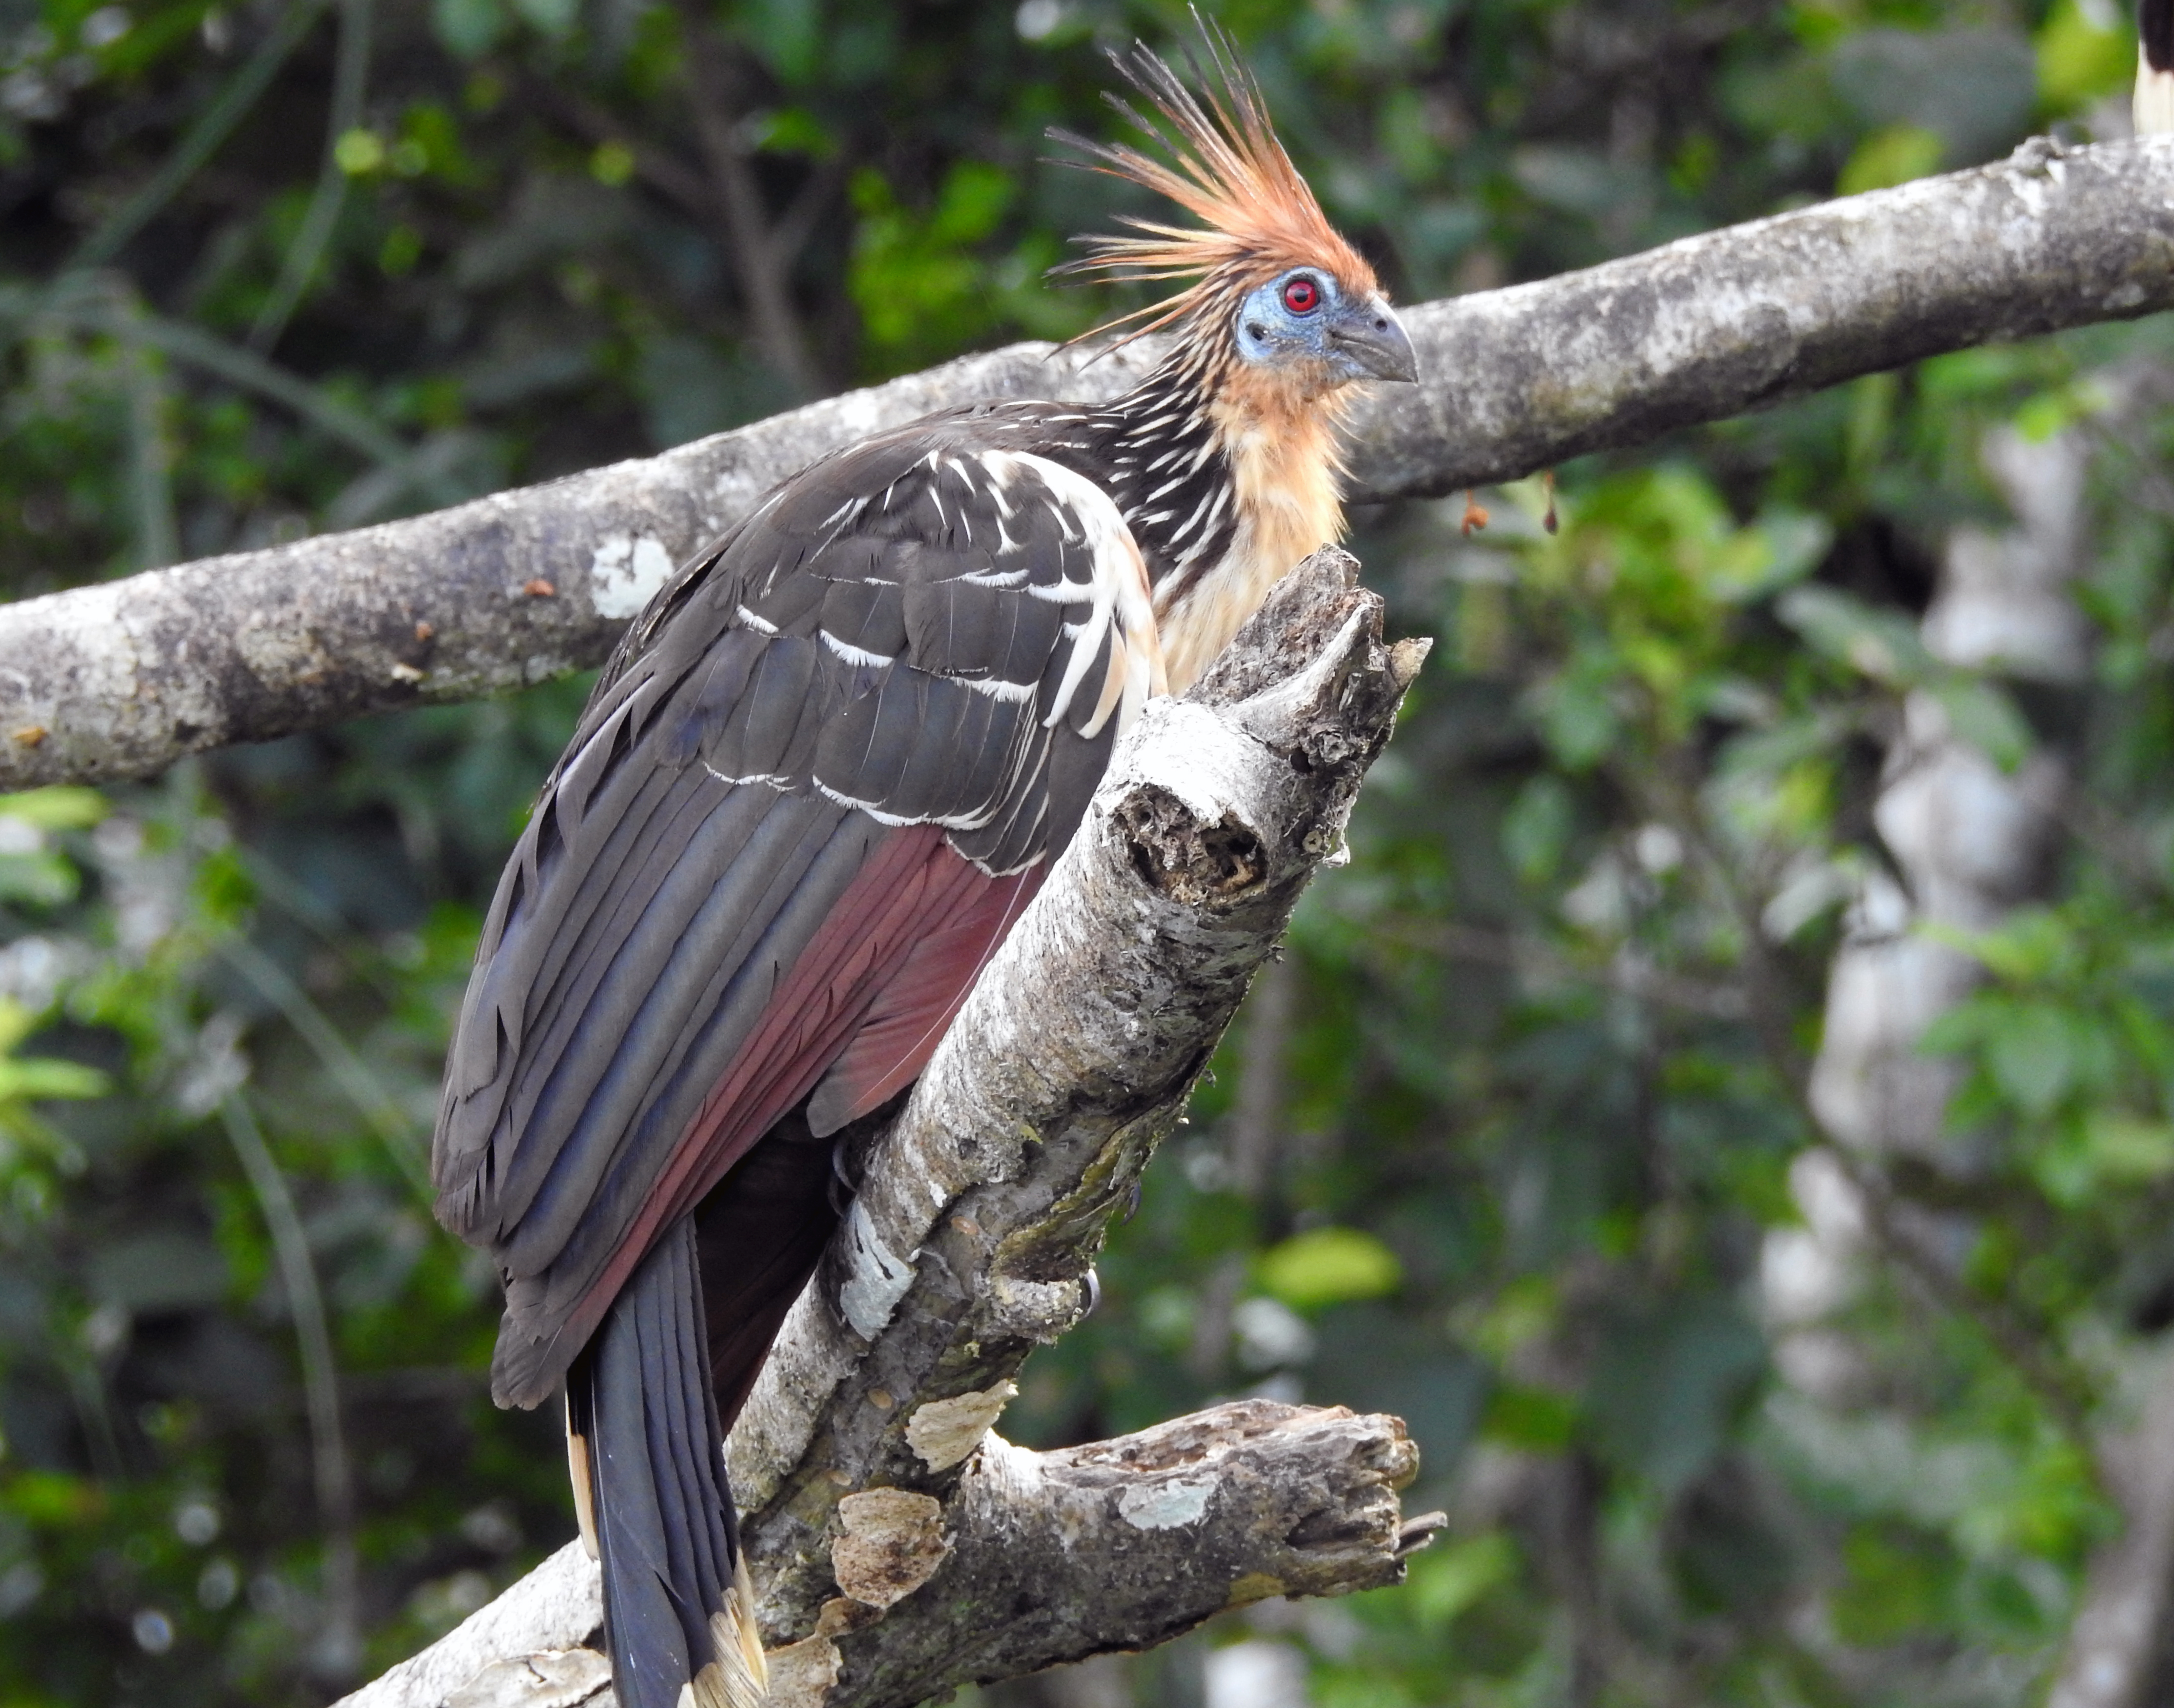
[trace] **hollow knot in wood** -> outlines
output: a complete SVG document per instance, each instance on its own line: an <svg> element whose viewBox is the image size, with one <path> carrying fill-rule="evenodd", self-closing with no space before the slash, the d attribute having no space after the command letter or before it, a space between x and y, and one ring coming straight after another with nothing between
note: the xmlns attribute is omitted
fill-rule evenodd
<svg viewBox="0 0 2174 1708"><path fill-rule="evenodd" d="M1228 815L1212 824L1203 825L1184 803L1170 792L1150 785L1136 790L1116 809L1115 819L1128 845L1135 867L1151 886L1182 905L1195 906L1233 900L1259 885L1267 876L1267 852L1258 835Z"/></svg>

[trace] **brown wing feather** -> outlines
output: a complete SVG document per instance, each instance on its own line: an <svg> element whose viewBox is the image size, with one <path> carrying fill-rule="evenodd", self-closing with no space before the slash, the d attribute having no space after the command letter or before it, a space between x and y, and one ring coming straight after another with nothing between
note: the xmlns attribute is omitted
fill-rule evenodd
<svg viewBox="0 0 2174 1708"><path fill-rule="evenodd" d="M714 1087L673 1147L668 1165L646 1185L639 1209L619 1228L611 1256L575 1298L533 1313L550 1327L544 1336L525 1332L519 1281L511 1288L495 1365L498 1382L521 1392L545 1391L588 1337L657 1236L697 1206L781 1117L800 1103L850 1045L869 1011L911 961L917 943L976 922L986 943L1000 911L981 905L990 892L1016 893L1019 879L991 878L950 851L935 826L917 826L891 832L877 846L785 974L728 1072ZM732 1277L709 1278L712 1311L728 1321L733 1308ZM745 1255L759 1267L764 1256L754 1248Z"/></svg>
<svg viewBox="0 0 2174 1708"><path fill-rule="evenodd" d="M846 1048L836 1058L808 1100L806 1118L813 1135L827 1136L879 1107L918 1077L996 948L1041 886L1046 864L987 884L944 927L922 933L870 1006Z"/></svg>

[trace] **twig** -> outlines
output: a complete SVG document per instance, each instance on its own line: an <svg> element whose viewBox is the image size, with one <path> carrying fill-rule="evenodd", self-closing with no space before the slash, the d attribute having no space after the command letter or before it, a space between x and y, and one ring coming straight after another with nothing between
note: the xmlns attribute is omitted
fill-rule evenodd
<svg viewBox="0 0 2174 1708"><path fill-rule="evenodd" d="M1748 1019L1749 1009L1744 991L1734 986L1688 979L1638 959L1618 956L1602 966L1578 961L1535 938L1486 929L1464 922L1399 916L1379 922L1374 934L1382 947L1414 947L1451 959L1477 962L1514 971L1541 970L1549 978L1573 983L1598 984L1641 1000L1648 1000L1710 1019L1734 1022Z"/></svg>
<svg viewBox="0 0 2174 1708"><path fill-rule="evenodd" d="M338 1371L327 1315L307 1238L284 1177L242 1095L237 1091L221 1105L223 1122L267 1222L295 1323L311 1429L316 1499L326 1530L325 1578L328 1617L316 1649L319 1670L335 1677L351 1673L360 1657L358 1570L351 1465L344 1441Z"/></svg>
<svg viewBox="0 0 2174 1708"><path fill-rule="evenodd" d="M813 236L820 220L846 178L846 161L841 154L814 163L806 180L771 230L771 246L779 267L789 270Z"/></svg>
<svg viewBox="0 0 2174 1708"><path fill-rule="evenodd" d="M1287 954L1271 961L1262 971L1247 1003L1236 1090L1230 1119L1230 1154L1234 1182L1241 1196L1257 1202L1274 1185L1287 1093L1286 1066L1298 1003L1298 977L1295 962Z"/></svg>
<svg viewBox="0 0 2174 1708"><path fill-rule="evenodd" d="M146 335L145 315L132 287L125 287L114 311L125 351L131 500L136 519L138 568L146 570L173 562L180 554L171 481L172 449L166 421L169 398L162 363Z"/></svg>
<svg viewBox="0 0 2174 1708"><path fill-rule="evenodd" d="M260 308L246 341L251 350L268 354L278 343L316 272L345 202L348 174L337 156L341 139L360 125L370 68L374 0L340 0L341 22L324 151L318 181L272 291Z"/></svg>
<svg viewBox="0 0 2174 1708"><path fill-rule="evenodd" d="M533 102L549 109L592 144L614 144L626 150L635 176L666 197L698 223L707 223L716 215L716 205L700 174L667 151L630 134L611 113L548 78L525 78L522 87Z"/></svg>
<svg viewBox="0 0 2174 1708"><path fill-rule="evenodd" d="M432 1197L428 1167L419 1150L418 1128L331 1022L285 971L247 938L236 936L222 941L219 954L297 1030L334 1083L375 1132L400 1173L425 1203Z"/></svg>
<svg viewBox="0 0 2174 1708"><path fill-rule="evenodd" d="M695 126L713 190L711 206L724 230L725 245L737 273L757 345L771 366L802 397L819 392L819 379L791 300L787 263L775 241L759 184L738 134L736 68L702 8L690 0L682 0L679 19L692 79Z"/></svg>
<svg viewBox="0 0 2174 1708"><path fill-rule="evenodd" d="M320 387L241 346L230 343L197 327L161 316L145 310L126 278L96 273L68 275L46 293L0 287L0 326L48 319L123 338L133 337L170 357L291 410L306 422L374 462L397 468L412 465L417 453L392 432ZM442 500L454 495L454 489L439 476L425 482Z"/></svg>
<svg viewBox="0 0 2174 1708"><path fill-rule="evenodd" d="M201 112L160 168L101 223L64 263L61 277L103 267L166 205L184 184L213 156L251 108L316 20L324 0L290 0L262 42Z"/></svg>

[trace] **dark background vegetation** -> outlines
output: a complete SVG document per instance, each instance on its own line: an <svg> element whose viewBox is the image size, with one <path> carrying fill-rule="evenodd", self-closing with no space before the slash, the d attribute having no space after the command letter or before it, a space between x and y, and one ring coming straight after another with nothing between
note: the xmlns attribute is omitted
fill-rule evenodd
<svg viewBox="0 0 2174 1708"><path fill-rule="evenodd" d="M1466 539L1460 500L1360 515L1355 544L1402 628L1441 640L1354 827L1352 862L1322 883L1105 1262L1100 1314L1032 1367L1007 1432L1045 1445L1123 1430L1243 1390L1400 1412L1426 1455L1408 1510L1446 1504L1455 1522L1398 1591L1229 1624L1095 1677L1102 1703L1198 1701L1211 1652L1244 1639L1328 1705L2021 1703L2052 1665L2110 1511L2083 1443L2174 1286L2174 826L2163 327L2150 323L1932 363L1560 475L1564 530L1543 532L1538 485L1487 495L1494 525ZM973 348L1079 332L1117 302L1044 283L1068 235L1104 224L1125 192L1046 160L1049 124L1108 134L1101 45L1184 37L1176 6L1079 0L0 0L0 597L378 519L653 450ZM497 1303L489 1273L431 1224L423 1170L441 1050L491 882L585 690L580 680L220 754L145 786L0 798L0 1705L323 1702L446 1628L572 1533L554 1418L495 1413L484 1383ZM1221 8L1323 202L1408 301L1541 276L1762 213L1990 158L2050 122L2117 129L2133 39L2104 0L1236 0ZM2006 523L1979 447L1997 427L2087 438L2089 679L2023 691L1941 677L2000 762L2058 747L2103 835L2060 849L2037 906L1984 949L1995 976L1945 1040L1964 1068L1968 1164L1897 1176L1938 1213L1955 1289L1939 1303L1874 1267L1843 1318L1863 1376L1841 1400L1777 1377L1757 1285L1763 1240L1795 1219L1789 1165L1811 1139L1799 1090L1851 886L1882 865L1868 804L1912 668L1857 643L1922 610L1950 530Z"/></svg>

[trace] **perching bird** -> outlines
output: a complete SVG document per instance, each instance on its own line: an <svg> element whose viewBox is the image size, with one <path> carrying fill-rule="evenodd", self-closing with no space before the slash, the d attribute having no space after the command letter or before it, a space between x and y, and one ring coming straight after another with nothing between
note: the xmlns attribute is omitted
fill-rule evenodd
<svg viewBox="0 0 2174 1708"><path fill-rule="evenodd" d="M2139 13L2139 64L2133 99L2133 127L2139 135L2174 132L2174 0L2140 0Z"/></svg>
<svg viewBox="0 0 2174 1708"><path fill-rule="evenodd" d="M890 1103L921 1071L975 979L1073 835L1117 738L1150 697L1192 683L1285 572L1342 530L1336 445L1340 396L1354 381L1415 378L1414 349L1365 262L1332 228L1273 134L1258 92L1212 30L1203 97L1143 46L1117 62L1160 116L1161 128L1113 102L1174 154L1171 166L1129 147L1083 143L1096 168L1167 194L1205 229L1130 221L1140 236L1097 239L1077 268L1122 278L1192 280L1137 329L1176 328L1170 353L1137 390L1103 408L1024 402L944 411L826 457L793 477L662 591L617 649L500 881L451 1051L433 1156L441 1219L493 1256L506 1293L492 1382L500 1404L534 1407L565 1382L576 1505L604 1570L607 1640L624 1708L741 1708L759 1698L763 1670L720 1448L782 1319L836 1225L827 1191L835 1133Z"/></svg>

